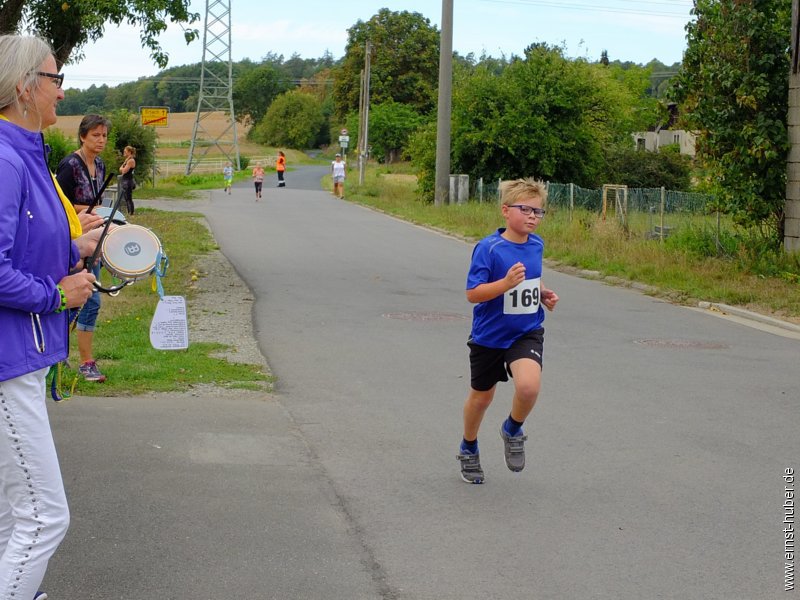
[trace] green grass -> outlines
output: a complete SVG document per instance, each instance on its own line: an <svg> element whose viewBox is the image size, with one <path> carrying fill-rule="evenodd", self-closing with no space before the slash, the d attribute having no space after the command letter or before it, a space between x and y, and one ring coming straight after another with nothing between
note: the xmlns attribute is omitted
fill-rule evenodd
<svg viewBox="0 0 800 600"><path fill-rule="evenodd" d="M587 211L574 213L571 220L567 210L548 207L548 213L537 232L545 239L546 256L557 268L590 270L655 287L658 295L676 302L691 304L701 300L738 305L800 322L800 256L759 255L759 240L731 242L728 238L726 257L705 256L710 243L708 239L709 217L699 216L671 215L665 221L666 225L680 225L680 230L663 242L645 239L644 232L652 227L649 215L634 216L626 230L610 218L604 221L597 215ZM470 240L477 240L503 224L499 209L494 203L437 206L419 201L416 196L416 184L407 167L369 165L365 175L365 183L358 186L358 170L354 169L348 173L346 196L349 201L366 205L418 224L433 227ZM653 224L660 224L656 216Z"/></svg>
<svg viewBox="0 0 800 600"><path fill-rule="evenodd" d="M182 391L200 383L247 389L267 389L271 379L259 365L231 363L211 355L225 348L220 344L191 342L187 350L167 351L155 350L149 342L149 328L158 300L149 280L142 280L126 287L116 298L104 295L93 346L94 353L108 379L102 386L77 379L75 394L114 396L137 394L149 391ZM158 236L169 257L167 276L162 279L165 295L185 295L188 304L193 298L192 277L197 277L197 258L215 248L213 240L197 214L139 209L136 213L136 223L152 229ZM75 335L71 335L71 360L72 367L77 367L78 357ZM74 378L75 370L66 370L62 377L62 385L68 389Z"/></svg>

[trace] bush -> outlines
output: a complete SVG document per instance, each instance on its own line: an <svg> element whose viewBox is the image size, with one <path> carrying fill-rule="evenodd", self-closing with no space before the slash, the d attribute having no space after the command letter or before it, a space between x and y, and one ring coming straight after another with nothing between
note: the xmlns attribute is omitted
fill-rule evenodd
<svg viewBox="0 0 800 600"><path fill-rule="evenodd" d="M67 136L60 130L55 128L49 128L44 133L44 141L50 148L50 153L48 156L48 166L52 172L56 172L58 165L63 158L75 150L79 146L74 139Z"/></svg>
<svg viewBox="0 0 800 600"><path fill-rule="evenodd" d="M254 128L252 139L259 143L280 147L303 149L311 148L320 136L325 120L322 110L322 103L315 97L297 90L293 90L277 97L272 103L263 119Z"/></svg>
<svg viewBox="0 0 800 600"><path fill-rule="evenodd" d="M109 142L101 157L106 164L107 171L117 173L122 161L123 151L126 146L130 145L136 149L136 160L135 179L140 186L143 181L150 179L155 159L155 152L157 136L153 127L142 126L139 122L139 117L124 109L114 111L109 115L112 125L109 135Z"/></svg>
<svg viewBox="0 0 800 600"><path fill-rule="evenodd" d="M669 146L662 148L660 152L652 152L635 149L632 144L612 146L606 153L606 169L604 175L605 183L621 184L636 188L657 188L664 187L669 190L686 191L691 188L691 161L688 157L681 155L676 147Z"/></svg>

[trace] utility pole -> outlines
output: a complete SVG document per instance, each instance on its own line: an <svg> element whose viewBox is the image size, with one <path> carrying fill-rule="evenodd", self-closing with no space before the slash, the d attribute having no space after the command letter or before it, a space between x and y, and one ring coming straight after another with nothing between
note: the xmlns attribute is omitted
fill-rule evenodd
<svg viewBox="0 0 800 600"><path fill-rule="evenodd" d="M367 41L365 47L365 66L362 81L362 97L361 108L362 115L360 121L359 136L361 143L359 149L359 185L364 185L365 171L367 158L368 142L369 116L370 92L371 47L371 43Z"/></svg>
<svg viewBox="0 0 800 600"><path fill-rule="evenodd" d="M437 140L435 174L435 193L434 202L437 207L449 203L450 140L451 130L452 78L452 47L453 25L453 0L442 0L442 25L440 51L438 101L437 120Z"/></svg>
<svg viewBox="0 0 800 600"><path fill-rule="evenodd" d="M232 94L231 21L231 0L206 0L206 8L200 86L197 109L187 164L185 174L190 174L200 159L207 154L211 147L216 147L232 163L236 170L240 170L240 159ZM223 132L216 135L208 130L204 125L204 119L216 111L221 111L227 114L229 121ZM210 62L222 65L225 69L225 73L210 68Z"/></svg>
<svg viewBox="0 0 800 600"><path fill-rule="evenodd" d="M792 17L791 66L789 76L789 92L787 121L790 146L790 151L787 166L787 183L785 209L784 236L784 248L787 253L800 252L800 0L792 0Z"/></svg>

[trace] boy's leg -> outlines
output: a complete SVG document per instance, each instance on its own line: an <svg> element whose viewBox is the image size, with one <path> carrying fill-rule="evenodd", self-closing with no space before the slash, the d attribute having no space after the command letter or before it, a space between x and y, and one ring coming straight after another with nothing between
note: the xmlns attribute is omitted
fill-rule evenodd
<svg viewBox="0 0 800 600"><path fill-rule="evenodd" d="M494 397L496 386L493 386L490 390L484 391L479 391L471 388L464 405L463 413L464 425L464 439L470 441L477 439L479 429L485 414Z"/></svg>
<svg viewBox="0 0 800 600"><path fill-rule="evenodd" d="M487 391L479 391L471 389L464 406L463 414L464 418L464 435L459 452L457 456L460 462L462 481L473 484L481 484L486 480L481 466L477 440L478 431L486 411L494 396L495 386Z"/></svg>
<svg viewBox="0 0 800 600"><path fill-rule="evenodd" d="M512 403L511 416L515 421L523 423L531 412L538 398L541 384L541 365L532 359L523 358L513 362L509 365L515 387L515 391Z"/></svg>
<svg viewBox="0 0 800 600"><path fill-rule="evenodd" d="M520 427L531 412L537 400L541 382L541 366L535 360L524 358L514 361L509 365L513 378L515 389L510 416L501 426L500 433L504 443L504 456L507 467L512 471L518 472L523 470L525 465L525 454L524 443L527 439Z"/></svg>

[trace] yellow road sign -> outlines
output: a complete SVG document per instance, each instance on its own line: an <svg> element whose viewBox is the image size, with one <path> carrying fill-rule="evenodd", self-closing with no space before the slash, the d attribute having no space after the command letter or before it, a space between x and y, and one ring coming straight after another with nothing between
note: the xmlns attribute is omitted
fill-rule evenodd
<svg viewBox="0 0 800 600"><path fill-rule="evenodd" d="M168 123L169 107L140 107L141 123L143 126L162 127L167 127Z"/></svg>

